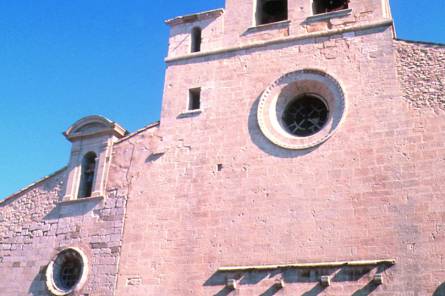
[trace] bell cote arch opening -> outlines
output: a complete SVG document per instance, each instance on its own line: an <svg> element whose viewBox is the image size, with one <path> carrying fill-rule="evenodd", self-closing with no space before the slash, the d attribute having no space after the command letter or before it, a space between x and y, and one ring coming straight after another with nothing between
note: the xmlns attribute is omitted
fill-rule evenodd
<svg viewBox="0 0 445 296"><path fill-rule="evenodd" d="M118 124L104 117L96 115L92 115L81 118L69 127L64 133L65 137L72 143L70 157L67 167L67 174L65 192L61 202L92 198L104 198L107 174L110 166L110 159L114 143L128 135L128 131Z"/></svg>
<svg viewBox="0 0 445 296"><path fill-rule="evenodd" d="M81 169L81 175L78 194L78 198L86 198L91 197L93 190L94 180L96 172L96 161L97 155L93 152L89 152L82 158Z"/></svg>
<svg viewBox="0 0 445 296"><path fill-rule="evenodd" d="M313 11L314 15L319 14L331 12L346 9L348 9L349 4L349 0L313 0Z"/></svg>
<svg viewBox="0 0 445 296"><path fill-rule="evenodd" d="M288 0L256 0L256 6L255 17L256 25L260 25L283 21L288 19Z"/></svg>

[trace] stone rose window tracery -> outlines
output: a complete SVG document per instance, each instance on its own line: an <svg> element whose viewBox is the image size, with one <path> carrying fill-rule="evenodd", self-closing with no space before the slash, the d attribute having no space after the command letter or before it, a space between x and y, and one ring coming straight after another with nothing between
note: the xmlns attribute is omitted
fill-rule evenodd
<svg viewBox="0 0 445 296"><path fill-rule="evenodd" d="M62 263L60 263L60 269L58 277L60 284L61 288L68 290L72 288L76 285L80 278L82 271L82 265L81 261L75 254L71 254L64 257Z"/></svg>
<svg viewBox="0 0 445 296"><path fill-rule="evenodd" d="M286 126L288 132L296 136L304 137L312 135L321 130L327 122L328 114L328 109L325 103L318 96L311 94L304 94L296 98L287 106L282 118Z"/></svg>
<svg viewBox="0 0 445 296"><path fill-rule="evenodd" d="M81 288L86 280L88 270L87 259L83 252L75 248L68 248L59 253L50 263L48 266L46 274L47 279L46 283L49 290L53 295L61 296L68 295Z"/></svg>

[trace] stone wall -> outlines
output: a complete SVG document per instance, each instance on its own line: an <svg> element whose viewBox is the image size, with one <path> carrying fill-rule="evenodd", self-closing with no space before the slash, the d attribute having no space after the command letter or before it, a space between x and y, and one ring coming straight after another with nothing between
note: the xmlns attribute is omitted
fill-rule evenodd
<svg viewBox="0 0 445 296"><path fill-rule="evenodd" d="M445 113L443 106L444 49L440 46L394 41L391 27L381 27L364 31L271 44L206 56L168 62L161 122L147 127L114 144L105 198L62 203L67 173L62 171L0 203L0 295L47 295L44 274L47 264L64 247L80 247L90 259L90 275L79 296L216 295L333 295L337 296L364 295L399 296L413 295L445 295L445 201L443 197L445 193ZM317 147L298 151L279 148L264 137L258 126L256 113L259 98L266 88L284 74L307 68L324 71L336 79L345 93L347 116L333 137ZM258 271L221 272L217 269L226 266L254 266L320 262L395 259L396 265L389 266L280 268ZM183 114L189 89L201 86L201 112ZM322 287L319 282L321 274L333 278L330 287ZM236 294L225 286L227 279L234 279L238 287ZM375 285L372 278L376 273L383 274L384 285ZM285 289L276 289L276 280L284 280Z"/></svg>
<svg viewBox="0 0 445 296"><path fill-rule="evenodd" d="M414 106L418 108L426 107L434 109L445 109L445 45L423 43L404 41L396 41L395 45L398 63L397 66L397 71L404 94L404 98L410 102Z"/></svg>
<svg viewBox="0 0 445 296"><path fill-rule="evenodd" d="M125 198L118 194L118 190L110 190L105 200L97 199L87 199L72 203L60 203L65 192L66 171L62 171L36 184L23 192L9 198L0 203L0 295L49 295L45 282L46 267L58 252L67 247L78 247L86 253L89 261L89 273L87 282L78 295L111 296L116 282L117 267L120 251L124 212Z"/></svg>
<svg viewBox="0 0 445 296"><path fill-rule="evenodd" d="M168 63L160 130L155 134L163 140L162 153L152 148L153 132L144 132L115 152L115 160L127 157L119 151L125 146L135 152L127 179L131 180L117 295L235 295L224 287L226 278L234 277L238 284L238 295L272 295L275 280L283 278L287 286L276 295L425 295L441 295L438 289L445 279L445 269L441 262L445 255L444 200L445 169L444 152L445 134L440 127L445 124L445 115L426 110L419 111L403 98L396 72L396 61L391 27L273 45ZM300 151L284 150L270 143L259 130L256 117L258 99L269 84L284 74L306 68L321 69L338 80L346 94L347 114L343 124L332 138L318 147ZM223 266L233 266L382 259L395 258L396 266L382 268L325 270L314 268L305 273L288 270L274 270L261 273L241 272L229 274L217 270ZM182 114L189 87L201 86L202 113ZM332 286L323 289L318 283L320 273L333 276ZM371 283L373 274L378 271L384 275L384 285L375 286Z"/></svg>

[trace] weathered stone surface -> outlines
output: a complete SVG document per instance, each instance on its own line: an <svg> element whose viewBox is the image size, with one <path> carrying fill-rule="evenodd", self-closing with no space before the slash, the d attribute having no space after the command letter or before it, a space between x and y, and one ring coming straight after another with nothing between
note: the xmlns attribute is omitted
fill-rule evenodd
<svg viewBox="0 0 445 296"><path fill-rule="evenodd" d="M352 10L335 19L304 23L310 13L309 1L299 3L288 12L292 21L251 29L252 1L227 0L226 10L173 21L161 119L161 123L151 125L114 143L103 198L60 204L65 192L67 173L63 171L0 203L0 291L6 295L47 295L44 276L46 265L63 247L80 247L88 256L91 273L80 295L108 296L187 295L193 296L216 295L379 295L384 296L445 295L445 198L445 131L445 111L443 107L444 46L395 41L391 24L380 22L388 17L384 0L351 1ZM288 150L272 144L259 129L256 111L259 99L266 87L283 75L302 69L314 69L327 73L337 80L345 94L346 116L335 134L321 145L303 150ZM395 258L397 264L374 264L350 266L311 265L301 269L286 267L218 272L221 266L255 266L300 263L371 260ZM196 25L203 26L203 52L189 56L188 33ZM185 113L188 90L201 87L201 112ZM330 280L330 286L320 287L321 278ZM205 51L221 50L210 55Z"/></svg>
<svg viewBox="0 0 445 296"><path fill-rule="evenodd" d="M396 41L395 45L398 62L397 70L404 96L412 105L419 108L426 107L445 110L445 45L420 43L405 41Z"/></svg>
<svg viewBox="0 0 445 296"><path fill-rule="evenodd" d="M73 204L61 204L63 196L66 177L67 172L63 171L49 178L20 194L0 203L0 212L3 219L0 223L0 272L0 295L49 295L45 282L45 275L46 266L61 249L72 246L79 247L87 253L90 261L88 281L79 295L88 295L108 296L112 295L117 277L117 262L120 254L114 250L121 245L122 223L115 224L116 220L123 221L123 209L125 197L116 195L113 191L108 193L106 202L94 202L84 201ZM111 215L117 218L112 221L103 218Z"/></svg>

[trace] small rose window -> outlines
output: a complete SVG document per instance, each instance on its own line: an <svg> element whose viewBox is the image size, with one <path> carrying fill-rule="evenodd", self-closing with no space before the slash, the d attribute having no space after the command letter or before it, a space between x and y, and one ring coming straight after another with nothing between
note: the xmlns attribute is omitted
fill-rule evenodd
<svg viewBox="0 0 445 296"><path fill-rule="evenodd" d="M85 281L88 267L86 257L80 250L73 248L68 248L59 253L51 262L48 266L47 273L47 285L52 294L57 295L67 295L80 288Z"/></svg>
<svg viewBox="0 0 445 296"><path fill-rule="evenodd" d="M335 132L343 121L346 109L345 100L345 95L339 83L328 74L318 70L305 69L285 74L270 84L264 91L260 99L257 114L259 126L265 137L275 144L283 148L296 150L310 148L319 145L329 139Z"/></svg>
<svg viewBox="0 0 445 296"><path fill-rule="evenodd" d="M286 127L287 131L293 135L303 137L310 136L316 133L322 129L326 123L328 118L328 108L321 98L312 94L303 94L289 103L284 112L282 119Z"/></svg>

